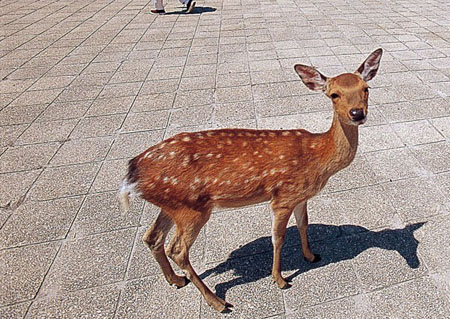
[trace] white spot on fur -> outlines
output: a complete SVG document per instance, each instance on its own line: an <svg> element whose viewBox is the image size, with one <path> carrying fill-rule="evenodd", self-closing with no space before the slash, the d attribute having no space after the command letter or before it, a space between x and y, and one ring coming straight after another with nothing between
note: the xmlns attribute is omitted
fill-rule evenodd
<svg viewBox="0 0 450 319"><path fill-rule="evenodd" d="M223 154L218 154L217 153L216 158L220 158L222 155Z"/></svg>
<svg viewBox="0 0 450 319"><path fill-rule="evenodd" d="M226 142L226 144L231 145L232 143L231 139L227 139Z"/></svg>
<svg viewBox="0 0 450 319"><path fill-rule="evenodd" d="M297 131L294 133L298 136L302 135L303 134L299 131Z"/></svg>
<svg viewBox="0 0 450 319"><path fill-rule="evenodd" d="M182 141L187 142L191 141L191 138L188 136L187 136L183 138Z"/></svg>
<svg viewBox="0 0 450 319"><path fill-rule="evenodd" d="M193 154L193 160L195 160L199 159L200 155L198 153L194 153L196 154Z"/></svg>
<svg viewBox="0 0 450 319"><path fill-rule="evenodd" d="M243 147L246 147L248 144L247 140L246 142L245 140L242 144Z"/></svg>
<svg viewBox="0 0 450 319"><path fill-rule="evenodd" d="M159 149L161 149L165 147L166 145L165 141L164 143L161 143L159 147Z"/></svg>
<svg viewBox="0 0 450 319"><path fill-rule="evenodd" d="M270 170L270 175L273 175L278 171L274 168Z"/></svg>
<svg viewBox="0 0 450 319"><path fill-rule="evenodd" d="M169 178L168 177L164 177L163 180L164 183L168 183L169 182Z"/></svg>
<svg viewBox="0 0 450 319"><path fill-rule="evenodd" d="M173 140L168 144L176 144L178 141L177 140Z"/></svg>
<svg viewBox="0 0 450 319"><path fill-rule="evenodd" d="M176 153L176 152L173 151L169 153L169 155L171 158L175 157Z"/></svg>
<svg viewBox="0 0 450 319"><path fill-rule="evenodd" d="M282 134L284 136L289 136L291 133L288 131L283 131Z"/></svg>
<svg viewBox="0 0 450 319"><path fill-rule="evenodd" d="M285 156L284 155L280 155L279 158L281 160L285 158Z"/></svg>
<svg viewBox="0 0 450 319"><path fill-rule="evenodd" d="M211 158L213 155L214 154L210 153L206 155L207 158Z"/></svg>

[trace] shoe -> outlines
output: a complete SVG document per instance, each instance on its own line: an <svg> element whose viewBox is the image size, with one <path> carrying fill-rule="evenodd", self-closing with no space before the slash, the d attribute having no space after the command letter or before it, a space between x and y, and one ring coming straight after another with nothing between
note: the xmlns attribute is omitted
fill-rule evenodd
<svg viewBox="0 0 450 319"><path fill-rule="evenodd" d="M153 14L165 15L164 14L166 13L164 9L153 9L149 11Z"/></svg>
<svg viewBox="0 0 450 319"><path fill-rule="evenodd" d="M191 13L193 10L195 6L196 2L192 0L189 0L186 5L186 13Z"/></svg>

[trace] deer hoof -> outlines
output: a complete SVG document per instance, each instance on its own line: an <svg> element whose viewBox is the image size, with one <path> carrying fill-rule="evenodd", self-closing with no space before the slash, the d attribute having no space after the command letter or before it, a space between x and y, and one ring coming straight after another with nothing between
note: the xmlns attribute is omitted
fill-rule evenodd
<svg viewBox="0 0 450 319"><path fill-rule="evenodd" d="M174 284L178 290L179 289L185 287L190 281L187 277L184 276L179 278L184 279L178 283L174 283Z"/></svg>
<svg viewBox="0 0 450 319"><path fill-rule="evenodd" d="M314 254L314 258L312 260L308 260L305 256L304 259L304 260L310 263L316 263L322 260L321 256L318 254Z"/></svg>

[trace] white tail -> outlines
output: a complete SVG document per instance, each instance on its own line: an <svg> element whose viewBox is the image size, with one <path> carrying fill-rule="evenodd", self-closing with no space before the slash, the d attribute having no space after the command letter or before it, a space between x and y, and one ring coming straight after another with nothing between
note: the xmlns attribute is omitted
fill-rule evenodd
<svg viewBox="0 0 450 319"><path fill-rule="evenodd" d="M300 233L303 257L311 263L321 259L312 253L309 247L307 235L308 220L307 213L307 200L319 192L333 174L350 164L355 155L358 142L358 126L366 121L368 97L368 81L376 75L383 50L379 49L372 53L354 73L346 73L329 79L311 66L296 65L295 70L307 87L313 90L321 90L333 101L334 117L330 130L321 134L314 134L302 129L281 131L269 130L229 129L179 134L151 147L130 161L127 177L121 187L120 200L123 207L128 208L130 194L138 193L143 198L161 208L161 213L143 238L159 264L168 282L179 287L185 286L189 280L175 274L167 258L164 248L165 239L173 224L177 226L175 235L168 248L168 255L186 274L203 295L207 303L219 311L228 311L231 305L212 293L195 272L189 261L188 252L203 225L209 220L213 206L236 207L269 200L274 214L272 235L274 250L272 276L281 289L289 286L281 274L281 250L289 217L294 213Z"/></svg>

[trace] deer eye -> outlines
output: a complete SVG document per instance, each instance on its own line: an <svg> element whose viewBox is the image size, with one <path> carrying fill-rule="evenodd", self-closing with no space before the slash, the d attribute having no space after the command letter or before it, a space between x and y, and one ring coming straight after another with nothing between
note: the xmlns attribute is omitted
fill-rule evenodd
<svg viewBox="0 0 450 319"><path fill-rule="evenodd" d="M330 95L332 99L336 99L340 97L339 94L335 93L334 93Z"/></svg>
<svg viewBox="0 0 450 319"><path fill-rule="evenodd" d="M369 88L367 86L364 90L365 93L368 93L369 92Z"/></svg>

